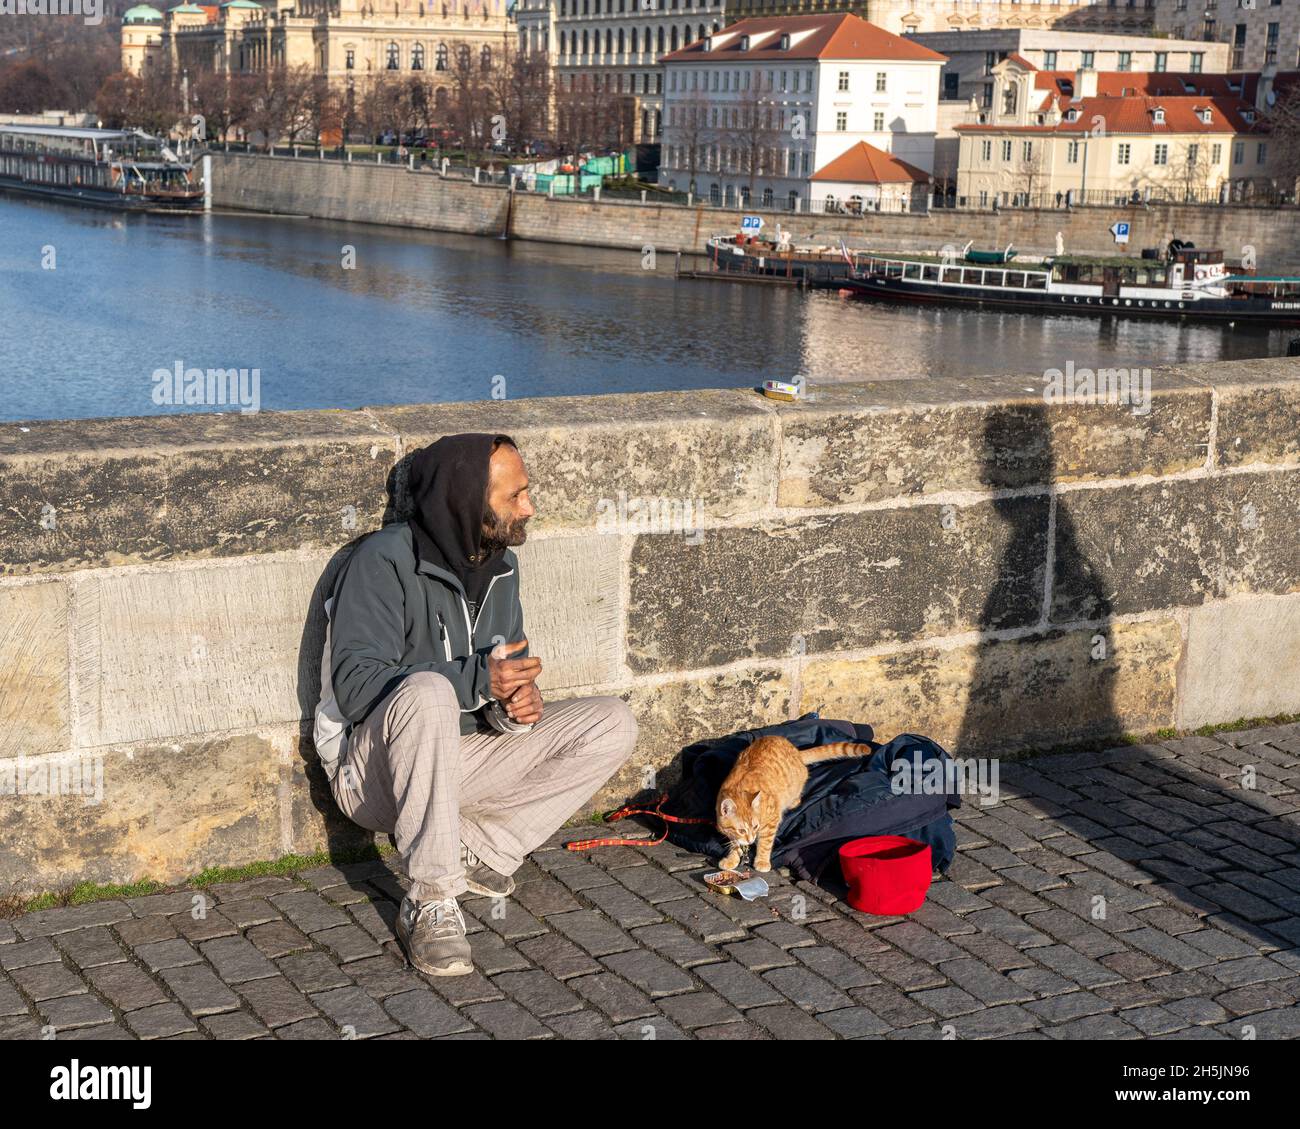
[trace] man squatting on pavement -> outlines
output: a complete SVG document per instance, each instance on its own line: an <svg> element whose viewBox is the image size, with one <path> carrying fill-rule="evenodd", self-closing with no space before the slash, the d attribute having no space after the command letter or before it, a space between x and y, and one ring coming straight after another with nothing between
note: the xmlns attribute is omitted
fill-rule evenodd
<svg viewBox="0 0 1300 1129"><path fill-rule="evenodd" d="M358 544L335 584L322 673L322 707L331 691L347 731L338 761L323 760L337 804L350 819L367 829L392 835L412 883L400 907L396 934L414 967L433 976L471 973L471 951L457 897L468 891L488 897L508 897L516 886L510 874L608 780L633 751L638 725L626 704L616 697L595 697L544 704L536 683L543 664L529 654L519 596L519 563L511 547L523 544L533 511L524 463L513 441L505 435L465 434L446 437L416 453L410 468L411 519L371 533Z"/></svg>

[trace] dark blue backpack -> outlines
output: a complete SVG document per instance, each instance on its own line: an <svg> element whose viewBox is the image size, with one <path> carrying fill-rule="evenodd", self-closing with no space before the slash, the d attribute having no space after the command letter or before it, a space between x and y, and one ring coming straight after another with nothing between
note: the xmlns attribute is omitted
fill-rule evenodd
<svg viewBox="0 0 1300 1129"><path fill-rule="evenodd" d="M799 749L851 740L873 748L870 758L840 758L812 764L800 804L783 818L774 843L773 867L789 867L799 879L839 883L838 849L844 842L865 836L902 835L930 844L934 870L945 872L957 849L949 810L961 806L957 793L896 792L891 784L893 763L901 758L924 771L934 761L951 759L943 748L927 737L903 733L884 745L874 741L874 730L868 725L822 719L814 712L796 720L696 742L681 751L681 782L671 792L662 810L679 817L708 819L708 823L667 823L667 839L675 845L719 860L728 846L712 824L718 790L740 752L761 735L783 736Z"/></svg>

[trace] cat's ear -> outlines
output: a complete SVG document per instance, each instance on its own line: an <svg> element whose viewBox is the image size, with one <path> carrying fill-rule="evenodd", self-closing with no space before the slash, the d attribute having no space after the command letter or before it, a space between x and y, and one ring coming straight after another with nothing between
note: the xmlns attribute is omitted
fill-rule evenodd
<svg viewBox="0 0 1300 1129"><path fill-rule="evenodd" d="M736 804L734 799L730 795L721 799L720 810L720 815L729 818L734 816L736 812Z"/></svg>
<svg viewBox="0 0 1300 1129"><path fill-rule="evenodd" d="M753 798L751 808L752 812L757 817L760 813L760 801L762 794L761 792L756 792Z"/></svg>

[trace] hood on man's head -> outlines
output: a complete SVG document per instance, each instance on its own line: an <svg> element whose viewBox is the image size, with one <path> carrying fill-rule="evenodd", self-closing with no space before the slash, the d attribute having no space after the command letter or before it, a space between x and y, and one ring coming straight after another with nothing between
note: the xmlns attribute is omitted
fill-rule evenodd
<svg viewBox="0 0 1300 1129"><path fill-rule="evenodd" d="M412 507L410 522L420 557L457 574L473 600L472 588L478 588L477 579L491 575L504 550L484 554L481 541L486 512L490 457L499 442L514 444L507 435L469 433L447 436L416 452L411 461L408 481Z"/></svg>

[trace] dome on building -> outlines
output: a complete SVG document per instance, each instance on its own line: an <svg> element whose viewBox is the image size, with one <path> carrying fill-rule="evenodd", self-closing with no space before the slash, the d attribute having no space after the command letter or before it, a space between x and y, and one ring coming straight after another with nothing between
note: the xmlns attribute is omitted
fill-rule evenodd
<svg viewBox="0 0 1300 1129"><path fill-rule="evenodd" d="M262 5L254 0L226 0L226 2L221 4L221 8L248 9L261 9Z"/></svg>
<svg viewBox="0 0 1300 1129"><path fill-rule="evenodd" d="M130 8L123 13L122 19L124 23L154 22L163 20L162 12L152 6L141 4Z"/></svg>
<svg viewBox="0 0 1300 1129"><path fill-rule="evenodd" d="M193 3L181 3L168 10L174 14L197 14L206 15L205 9Z"/></svg>

